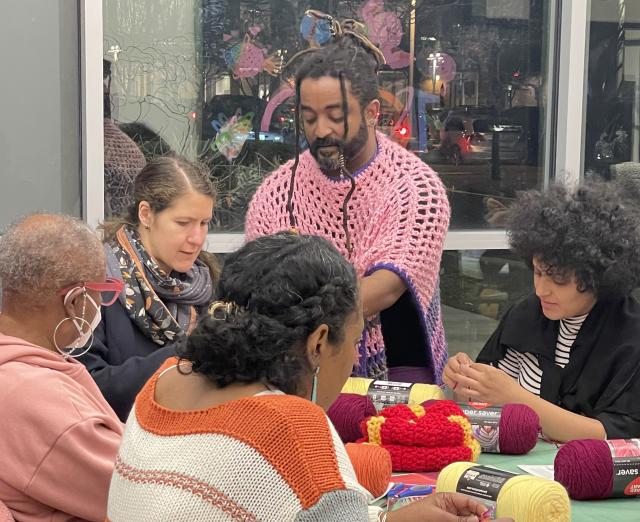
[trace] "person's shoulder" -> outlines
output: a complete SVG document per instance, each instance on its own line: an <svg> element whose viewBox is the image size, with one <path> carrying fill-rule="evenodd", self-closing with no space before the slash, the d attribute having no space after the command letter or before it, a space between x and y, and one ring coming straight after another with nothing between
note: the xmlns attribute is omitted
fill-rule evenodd
<svg viewBox="0 0 640 522"><path fill-rule="evenodd" d="M252 216L252 213L272 207L273 200L282 198L282 195L286 193L294 160L290 160L279 166L264 178L252 196L250 201L248 214Z"/></svg>
<svg viewBox="0 0 640 522"><path fill-rule="evenodd" d="M637 352L637 356L640 357L640 302L632 294L612 301L608 301L600 305L597 313L602 313L606 318L607 323L603 326L610 331L612 337L616 336L622 344L631 346Z"/></svg>
<svg viewBox="0 0 640 522"><path fill-rule="evenodd" d="M306 422L319 422L323 425L327 424L325 412L317 405L305 399L293 395L283 394L274 394L255 397L249 400L262 408L269 411L271 415L279 417L281 421L292 426Z"/></svg>
<svg viewBox="0 0 640 522"><path fill-rule="evenodd" d="M396 167L401 167L402 172L413 174L416 176L432 177L439 178L437 173L426 163L415 154L402 146L385 135L379 134L378 137L380 148Z"/></svg>
<svg viewBox="0 0 640 522"><path fill-rule="evenodd" d="M247 436L251 433L256 433L257 427L262 439L264 433L277 433L278 438L308 449L313 446L332 445L332 439L328 419L325 412L318 406L305 399L295 396L284 394L276 394L247 398L228 405L229 408L244 410L247 418L253 419L249 425L235 427L239 434L244 431Z"/></svg>
<svg viewBox="0 0 640 522"><path fill-rule="evenodd" d="M19 419L29 424L35 429L39 426L49 432L54 431L62 432L72 425L84 420L82 409L78 409L78 401L83 402L83 398L87 392L80 384L69 375L55 369L15 361L0 365L0 379L3 383L3 390L0 394L0 406L6 418ZM87 371L82 367L79 371ZM88 379L92 378L87 374Z"/></svg>
<svg viewBox="0 0 640 522"><path fill-rule="evenodd" d="M382 163L385 179L385 184L402 186L405 195L427 192L440 198L446 197L445 188L438 174L427 164L420 159L417 155L382 135L379 139L380 148L383 155ZM409 192L405 191L408 187Z"/></svg>
<svg viewBox="0 0 640 522"><path fill-rule="evenodd" d="M291 159L272 170L263 180L258 190L264 190L265 186L271 188L284 185L288 182L294 162L295 160Z"/></svg>
<svg viewBox="0 0 640 522"><path fill-rule="evenodd" d="M518 315L523 314L529 316L539 316L541 313L540 301L535 292L531 292L523 297L508 309L507 314L510 315Z"/></svg>
<svg viewBox="0 0 640 522"><path fill-rule="evenodd" d="M503 328L502 338L504 342L513 346L518 346L526 340L540 335L544 324L551 322L543 316L539 298L532 292L521 299L507 310L500 321Z"/></svg>
<svg viewBox="0 0 640 522"><path fill-rule="evenodd" d="M281 477L295 490L301 492L317 492L305 498L303 504L310 506L316 503L322 493L345 489L345 483L340 471L336 449L339 439L335 439L326 413L318 406L305 399L289 395L270 395L251 398L245 404L246 411L254 414L245 416L253 420L253 426L248 426L244 434L258 452L275 468L282 470Z"/></svg>

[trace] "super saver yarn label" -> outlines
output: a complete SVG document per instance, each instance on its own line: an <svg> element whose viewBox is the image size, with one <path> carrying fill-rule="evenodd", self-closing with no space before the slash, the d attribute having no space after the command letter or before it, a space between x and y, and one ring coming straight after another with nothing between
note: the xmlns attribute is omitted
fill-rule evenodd
<svg viewBox="0 0 640 522"><path fill-rule="evenodd" d="M375 380L369 386L367 394L375 406L378 411L385 407L400 404L408 404L413 383L406 383L389 381Z"/></svg>
<svg viewBox="0 0 640 522"><path fill-rule="evenodd" d="M489 511L489 518L495 518L496 514L496 505L498 496L501 489L508 480L518 475L502 470L482 466L473 466L465 471L458 480L456 491L471 496L480 500L486 505Z"/></svg>
<svg viewBox="0 0 640 522"><path fill-rule="evenodd" d="M640 495L640 439L616 439L606 441L611 452L613 464L613 481L612 496L616 497L635 496Z"/></svg>
<svg viewBox="0 0 640 522"><path fill-rule="evenodd" d="M487 403L471 403L467 404L459 403L460 408L467 417L472 427L473 435L479 443L483 452L494 453L499 453L499 427L502 408L491 406Z"/></svg>

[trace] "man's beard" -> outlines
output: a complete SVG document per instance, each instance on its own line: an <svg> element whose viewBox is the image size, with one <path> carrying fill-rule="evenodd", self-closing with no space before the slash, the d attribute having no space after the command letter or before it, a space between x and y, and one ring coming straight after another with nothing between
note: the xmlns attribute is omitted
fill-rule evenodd
<svg viewBox="0 0 640 522"><path fill-rule="evenodd" d="M363 117L357 134L348 142L333 138L319 138L309 145L309 149L312 155L315 159L320 169L327 174L339 173L341 168L339 155L330 157L324 156L318 151L322 147L335 146L338 150L343 152L345 164L354 158L361 152L367 141L368 137L368 130Z"/></svg>

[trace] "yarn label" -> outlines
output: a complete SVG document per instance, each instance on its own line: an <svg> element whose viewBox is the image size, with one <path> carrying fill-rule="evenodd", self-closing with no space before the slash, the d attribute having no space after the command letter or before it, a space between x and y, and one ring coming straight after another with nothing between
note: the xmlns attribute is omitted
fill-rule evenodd
<svg viewBox="0 0 640 522"><path fill-rule="evenodd" d="M489 518L495 518L496 514L496 505L498 496L501 489L508 480L518 475L502 470L482 466L475 466L466 470L458 480L456 491L463 494L476 498L486 505L489 511Z"/></svg>
<svg viewBox="0 0 640 522"><path fill-rule="evenodd" d="M611 452L613 465L613 481L612 496L616 497L635 496L640 495L640 439L616 439L606 441Z"/></svg>
<svg viewBox="0 0 640 522"><path fill-rule="evenodd" d="M378 411L385 407L401 404L408 404L411 390L413 383L406 383L389 381L375 380L370 385L368 389L368 395Z"/></svg>
<svg viewBox="0 0 640 522"><path fill-rule="evenodd" d="M473 436L479 443L484 453L499 453L499 428L501 413L501 407L490 406L488 403L459 403L459 406L468 419L472 427Z"/></svg>

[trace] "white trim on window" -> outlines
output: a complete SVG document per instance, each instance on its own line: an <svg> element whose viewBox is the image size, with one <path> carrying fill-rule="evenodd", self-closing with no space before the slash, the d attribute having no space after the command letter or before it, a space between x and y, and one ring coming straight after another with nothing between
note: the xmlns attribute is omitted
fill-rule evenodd
<svg viewBox="0 0 640 522"><path fill-rule="evenodd" d="M589 43L589 21L591 9L591 0L563 0L562 5L561 22L560 62L558 84L556 150L556 167L555 178L557 182L571 186L577 185L583 177L584 163L584 146L587 58Z"/></svg>
<svg viewBox="0 0 640 522"><path fill-rule="evenodd" d="M223 254L226 253L230 253L241 247L245 241L245 237L243 233L211 233L207 235L206 249L210 252Z"/></svg>
<svg viewBox="0 0 640 522"><path fill-rule="evenodd" d="M502 249L509 249L508 240L505 230L462 230L458 231L454 230L450 230L445 238L444 250L479 250Z"/></svg>
<svg viewBox="0 0 640 522"><path fill-rule="evenodd" d="M444 250L476 250L499 249L508 249L508 242L506 234L504 230L465 230L457 231L449 231L445 239ZM244 233L214 233L207 236L207 250L216 253L229 253L234 251L241 247L245 241Z"/></svg>
<svg viewBox="0 0 640 522"><path fill-rule="evenodd" d="M83 219L94 228L104 217L104 141L103 118L103 68L102 64L103 54L103 23L101 1L97 5L95 0L79 0L80 12L80 43L81 59L80 63L81 83L81 121L82 143L82 169Z"/></svg>

